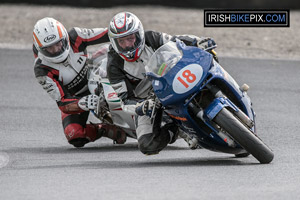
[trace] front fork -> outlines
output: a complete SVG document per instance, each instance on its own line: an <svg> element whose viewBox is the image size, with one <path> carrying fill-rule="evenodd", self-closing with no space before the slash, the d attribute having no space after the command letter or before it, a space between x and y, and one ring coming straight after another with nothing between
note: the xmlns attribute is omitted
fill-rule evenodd
<svg viewBox="0 0 300 200"><path fill-rule="evenodd" d="M213 85L209 84L208 83L207 87L212 93L215 97L213 101L205 110L191 103L188 105L191 111L192 110L194 114L194 116L195 116L200 119L216 133L222 140L228 144L228 146L235 147L236 143L223 131L221 127L212 122L216 115L225 107L229 107L233 112L240 120L242 122L250 129L254 126L254 122L243 112L236 106L224 95L220 89Z"/></svg>
<svg viewBox="0 0 300 200"><path fill-rule="evenodd" d="M209 84L206 86L213 94L216 98L208 107L207 111L211 110L213 111L212 113L207 115L210 120L211 118L211 120L220 112L222 108L226 107L230 107L234 112L233 112L245 125L251 129L254 125L254 121L252 120L242 111L235 105L224 95L220 89L213 85Z"/></svg>

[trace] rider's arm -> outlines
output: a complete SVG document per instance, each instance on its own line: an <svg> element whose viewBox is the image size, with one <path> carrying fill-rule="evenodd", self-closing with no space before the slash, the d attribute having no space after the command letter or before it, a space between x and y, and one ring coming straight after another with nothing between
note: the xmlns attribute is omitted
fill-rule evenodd
<svg viewBox="0 0 300 200"><path fill-rule="evenodd" d="M182 41L188 46L195 46L201 49L205 50L211 54L212 54L214 58L218 63L218 59L217 54L214 50L215 46L216 48L216 44L215 42L212 38L208 37L200 37L192 35L179 35L181 36L176 35L178 36L173 36L171 40L174 41L175 41L176 38L181 40ZM213 48L208 48L211 47Z"/></svg>
<svg viewBox="0 0 300 200"><path fill-rule="evenodd" d="M212 38L206 37L200 37L192 35L178 35L172 36L165 33L153 31L146 31L145 34L146 39L146 43L147 45L152 47L154 51L160 47L161 46L170 41L174 41L177 39L181 40L182 41L188 46L196 46L203 49L204 49L211 44L208 43L212 41L214 42Z"/></svg>
<svg viewBox="0 0 300 200"><path fill-rule="evenodd" d="M154 51L158 49L158 48L171 40L172 36L165 33L153 31L146 31L145 34L145 42L147 46L151 47Z"/></svg>
<svg viewBox="0 0 300 200"><path fill-rule="evenodd" d="M147 45L152 47L155 50L159 48L161 46L170 41L174 41L177 39L179 39L189 46L194 46L198 43L196 41L200 40L200 38L196 36L190 35L178 35L172 36L168 34L162 32L150 31L146 31L145 34L146 39L146 43Z"/></svg>
<svg viewBox="0 0 300 200"><path fill-rule="evenodd" d="M87 46L92 45L108 42L109 42L108 33L107 35L108 31L107 28L98 28L90 29L74 27L69 32L70 42L74 51L76 52L80 52L85 50Z"/></svg>
<svg viewBox="0 0 300 200"><path fill-rule="evenodd" d="M160 47L161 46L170 41L174 41L177 39L178 39L184 42L186 45L191 46L198 46L198 45L200 42L208 39L208 37L200 37L192 35L178 35L172 36L168 34L161 32L151 31L147 31L145 32L146 44L151 47L152 47L154 51Z"/></svg>
<svg viewBox="0 0 300 200"><path fill-rule="evenodd" d="M61 111L65 113L70 114L80 113L84 111L85 110L80 109L78 105L79 98L77 97L71 96L68 92L64 87L61 81L58 80L58 75L59 77L58 71L50 67L43 65L40 64L39 59L37 59L36 62L34 70L35 74L36 77L39 83L52 99L56 101L58 106Z"/></svg>

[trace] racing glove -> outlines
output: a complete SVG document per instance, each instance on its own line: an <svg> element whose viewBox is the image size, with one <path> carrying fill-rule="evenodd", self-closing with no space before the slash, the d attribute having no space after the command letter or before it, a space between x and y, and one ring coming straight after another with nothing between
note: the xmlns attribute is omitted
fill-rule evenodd
<svg viewBox="0 0 300 200"><path fill-rule="evenodd" d="M78 106L83 110L87 111L91 110L95 110L97 107L99 101L99 97L96 95L90 94L92 95L88 95L81 98L78 102Z"/></svg>
<svg viewBox="0 0 300 200"><path fill-rule="evenodd" d="M151 117L153 109L154 109L155 102L151 99L146 100L141 102L139 102L136 104L136 108L135 111L137 115L141 116L146 115L150 117Z"/></svg>
<svg viewBox="0 0 300 200"><path fill-rule="evenodd" d="M201 38L197 41L197 47L203 49L201 50L205 50L211 54L212 54L213 57L218 63L219 61L217 54L214 50L215 47L216 49L216 45L217 46L215 41L211 38L208 37L206 38L203 37Z"/></svg>
<svg viewBox="0 0 300 200"><path fill-rule="evenodd" d="M213 38L207 37L206 38L202 37L203 38L199 38L201 39L197 41L197 47L202 49L204 50L208 48L212 47L216 45L216 43Z"/></svg>

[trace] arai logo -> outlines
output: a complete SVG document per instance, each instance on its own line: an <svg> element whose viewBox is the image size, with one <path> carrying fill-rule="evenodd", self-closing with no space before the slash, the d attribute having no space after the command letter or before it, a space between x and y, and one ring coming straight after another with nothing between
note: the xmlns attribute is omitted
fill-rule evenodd
<svg viewBox="0 0 300 200"><path fill-rule="evenodd" d="M53 33L52 35L47 36L44 40L44 42L48 43L54 40L56 37Z"/></svg>

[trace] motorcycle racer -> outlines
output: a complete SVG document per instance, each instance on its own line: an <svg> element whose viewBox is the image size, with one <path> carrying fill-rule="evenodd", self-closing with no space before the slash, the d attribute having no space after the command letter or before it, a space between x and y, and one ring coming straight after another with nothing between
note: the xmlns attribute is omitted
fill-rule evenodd
<svg viewBox="0 0 300 200"><path fill-rule="evenodd" d="M133 14L129 12L121 12L114 16L110 22L109 26L108 35L111 42L111 46L108 55L107 71L109 81L116 92L123 102L123 110L132 113L135 117L137 139L140 151L145 154L156 154L169 144L175 142L180 131L170 118L165 115L159 105L154 103L149 96L152 87L150 82L145 77L145 66L153 53L161 46L171 40L173 41L177 38L181 40L187 45L197 46L204 49L216 43L210 38L201 38L190 35L172 36L164 33L153 31L144 31L141 21ZM157 110L153 121L151 118L153 109Z"/></svg>
<svg viewBox="0 0 300 200"><path fill-rule="evenodd" d="M68 32L60 22L50 17L46 17L37 21L33 30L33 50L35 58L34 65L34 70L35 76L42 87L57 104L61 112L62 122L65 135L69 143L77 147L83 147L86 143L95 141L101 137L107 137L122 145L126 140L126 134L122 129L113 125L103 124L86 124L90 110L94 110L97 106L100 100L99 96L90 94L87 83L87 78L88 68L87 64L90 58L87 53L86 48L90 45L109 42L107 28L98 28L90 29L74 27Z"/></svg>

